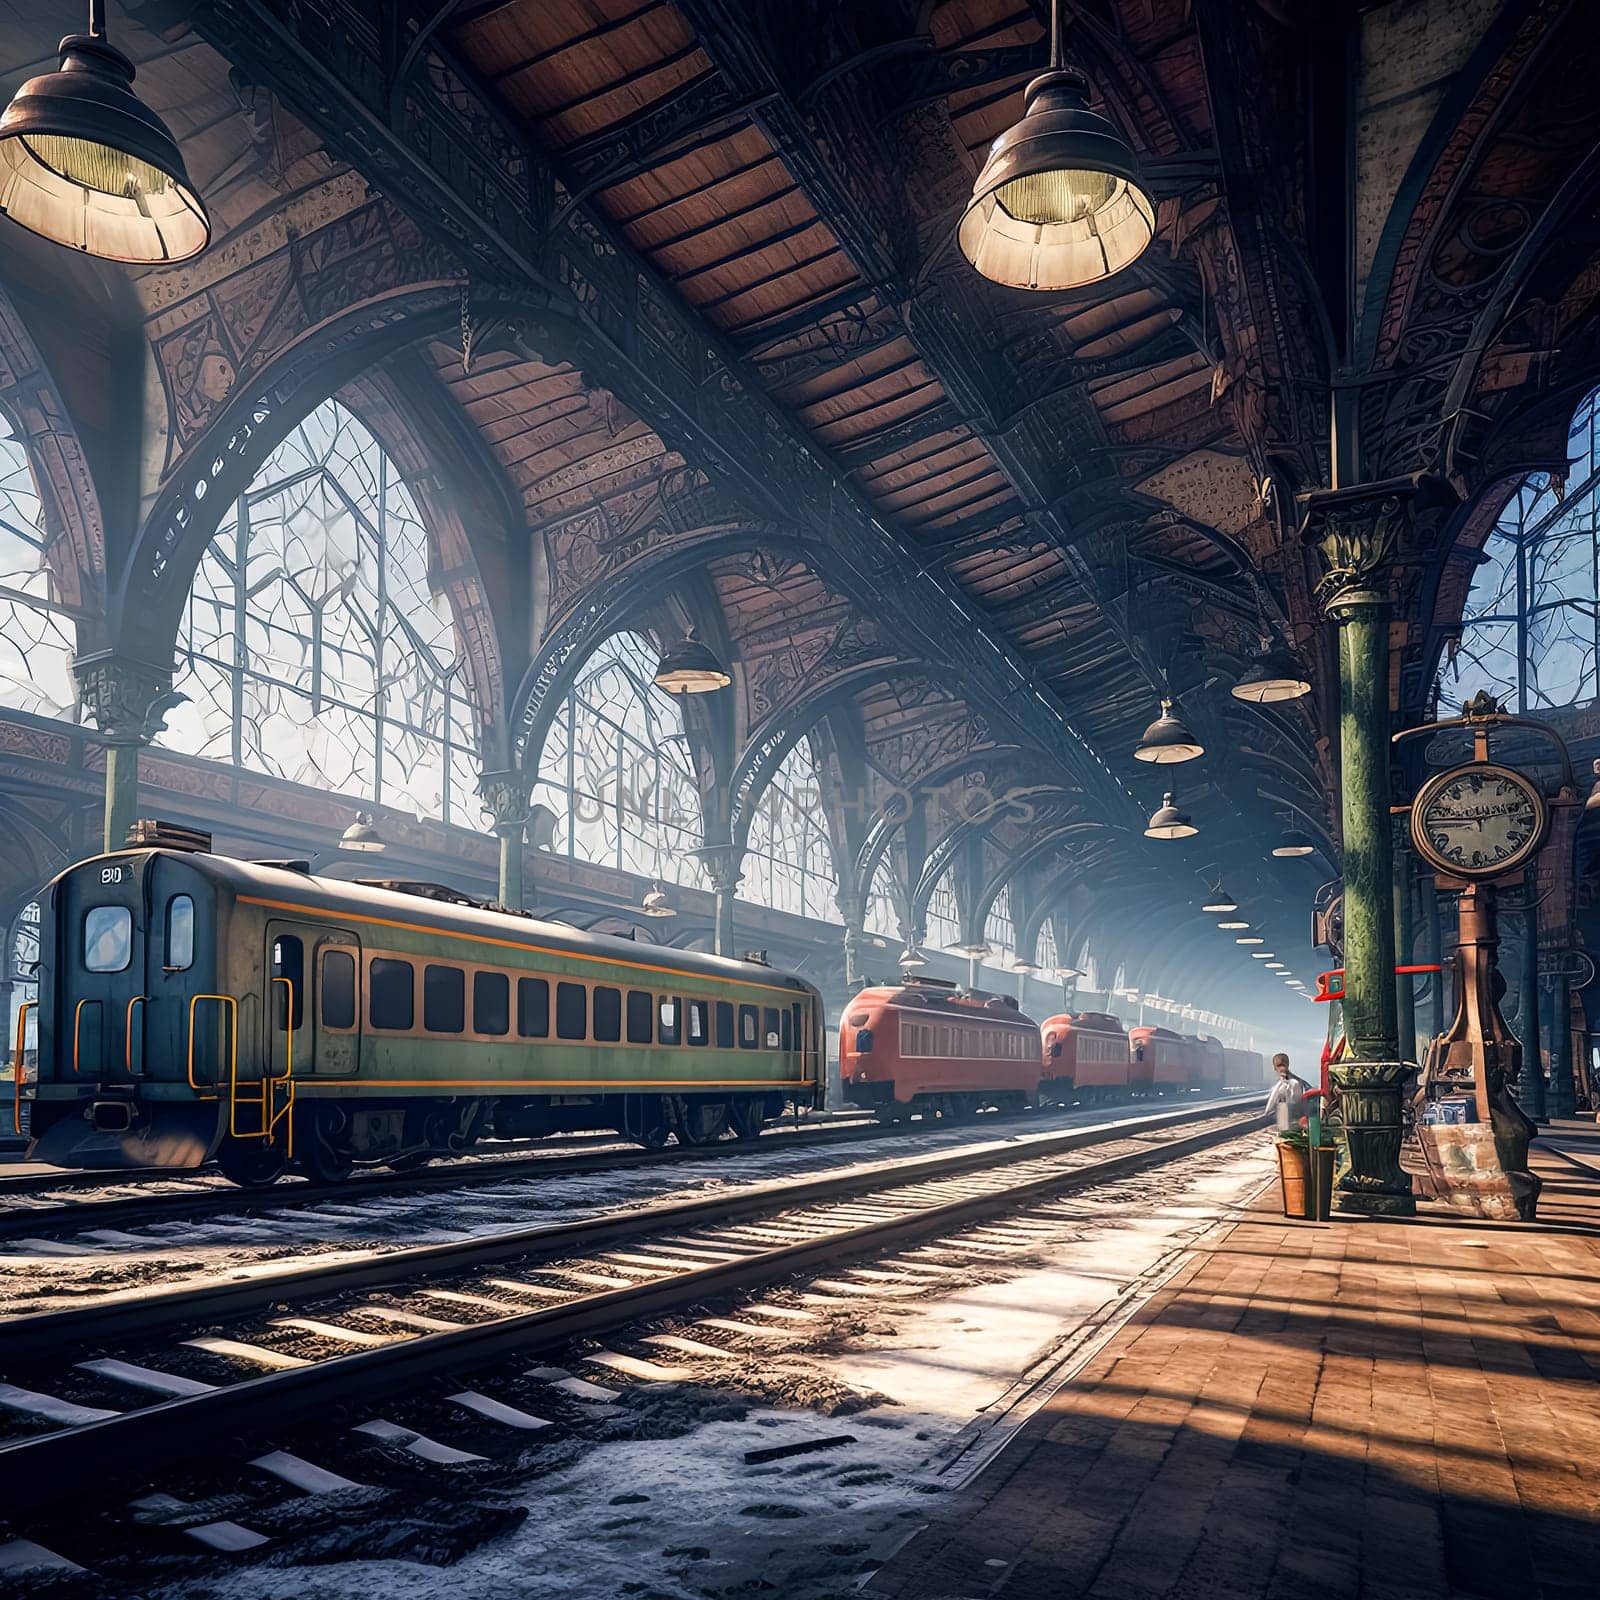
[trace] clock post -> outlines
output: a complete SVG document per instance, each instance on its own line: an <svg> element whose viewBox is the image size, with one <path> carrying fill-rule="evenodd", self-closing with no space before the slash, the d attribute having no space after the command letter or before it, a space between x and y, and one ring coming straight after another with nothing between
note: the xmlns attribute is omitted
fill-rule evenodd
<svg viewBox="0 0 1600 1600"><path fill-rule="evenodd" d="M1409 808L1412 843L1419 857L1433 869L1438 890L1458 894L1459 937L1456 958L1457 1015L1429 1046L1419 1085L1417 1139L1424 1167L1423 1191L1461 1211L1492 1218L1534 1220L1540 1181L1528 1168L1528 1144L1538 1131L1515 1095L1528 1037L1537 1053L1537 949L1530 915L1531 971L1523 974L1524 1040L1518 1040L1499 1009L1507 986L1498 967L1498 895L1502 889L1522 883L1532 904L1532 864L1549 830L1551 807L1578 804L1565 744L1554 730L1531 719L1503 714L1494 698L1480 692L1457 717L1397 733L1396 744L1451 729L1471 731L1473 759L1432 776L1417 790ZM1509 730L1534 734L1553 745L1563 777L1559 790L1548 798L1534 777L1491 760L1491 734ZM1535 1053L1528 1071L1541 1070Z"/></svg>

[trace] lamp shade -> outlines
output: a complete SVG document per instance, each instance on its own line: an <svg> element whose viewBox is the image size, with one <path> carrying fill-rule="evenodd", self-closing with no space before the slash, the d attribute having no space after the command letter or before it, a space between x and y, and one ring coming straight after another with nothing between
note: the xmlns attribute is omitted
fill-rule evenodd
<svg viewBox="0 0 1600 1600"><path fill-rule="evenodd" d="M909 971L923 969L927 964L927 958L915 945L908 945L900 958L899 964L902 970Z"/></svg>
<svg viewBox="0 0 1600 1600"><path fill-rule="evenodd" d="M134 66L99 34L71 35L61 41L59 70L25 81L0 118L0 208L21 226L47 239L104 259L136 264L174 263L196 255L210 240L210 221L170 131L133 91Z"/></svg>
<svg viewBox="0 0 1600 1600"><path fill-rule="evenodd" d="M1160 716L1148 726L1133 753L1136 759L1150 763L1171 764L1189 761L1203 755L1204 747L1187 727L1171 714L1172 701L1165 699L1161 703Z"/></svg>
<svg viewBox="0 0 1600 1600"><path fill-rule="evenodd" d="M1297 858L1311 855L1316 848L1312 840L1302 833L1291 831L1284 834L1271 853L1276 858Z"/></svg>
<svg viewBox="0 0 1600 1600"><path fill-rule="evenodd" d="M1219 920L1218 927L1224 930L1239 930L1248 929L1250 925L1248 921L1239 919Z"/></svg>
<svg viewBox="0 0 1600 1600"><path fill-rule="evenodd" d="M1177 807L1173 793L1169 792L1163 796L1163 804L1150 818L1144 835L1158 839L1173 839L1193 836L1199 831L1187 813Z"/></svg>
<svg viewBox="0 0 1600 1600"><path fill-rule="evenodd" d="M1135 154L1111 123L1088 106L1088 79L1074 68L1054 67L1028 84L1023 118L994 140L958 229L958 246L977 271L993 281L1015 287L1056 291L1094 283L1126 267L1142 253L1154 236L1155 206L1143 188Z"/></svg>
<svg viewBox="0 0 1600 1600"><path fill-rule="evenodd" d="M342 835L339 844L341 850L371 853L380 853L387 850L388 845L375 826L373 813L363 811L358 813L355 820L348 826Z"/></svg>
<svg viewBox="0 0 1600 1600"><path fill-rule="evenodd" d="M1258 652L1230 692L1237 699L1251 703L1271 703L1294 699L1310 694L1311 685L1301 665L1287 649L1280 645L1272 645Z"/></svg>
<svg viewBox="0 0 1600 1600"><path fill-rule="evenodd" d="M674 694L694 694L722 689L731 683L731 675L712 650L699 638L696 630L691 628L683 642L662 654L653 681L657 687Z"/></svg>
<svg viewBox="0 0 1600 1600"><path fill-rule="evenodd" d="M1238 910L1238 902L1220 884L1201 909L1206 913L1225 914Z"/></svg>
<svg viewBox="0 0 1600 1600"><path fill-rule="evenodd" d="M655 918L670 918L677 914L663 888L658 884L642 898L641 910L644 915Z"/></svg>
<svg viewBox="0 0 1600 1600"><path fill-rule="evenodd" d="M992 954L992 948L986 940L980 938L973 941L955 944L951 948L953 953L973 959L981 959Z"/></svg>

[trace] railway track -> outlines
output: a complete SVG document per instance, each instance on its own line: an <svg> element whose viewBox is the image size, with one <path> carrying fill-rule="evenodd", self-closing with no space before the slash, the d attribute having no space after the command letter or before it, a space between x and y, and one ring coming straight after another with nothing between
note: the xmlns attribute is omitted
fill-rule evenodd
<svg viewBox="0 0 1600 1600"><path fill-rule="evenodd" d="M1212 1105L871 1165L551 1227L519 1230L184 1289L102 1297L96 1304L16 1320L0 1328L1 1402L17 1430L0 1448L0 1506L9 1514L42 1510L87 1482L146 1475L216 1449L216 1442L279 1432L299 1421L515 1355L552 1349L647 1318L762 1287L818 1267L829 1268L980 1221L1064 1190L1116 1177L1229 1140L1260 1122L1259 1114Z"/></svg>

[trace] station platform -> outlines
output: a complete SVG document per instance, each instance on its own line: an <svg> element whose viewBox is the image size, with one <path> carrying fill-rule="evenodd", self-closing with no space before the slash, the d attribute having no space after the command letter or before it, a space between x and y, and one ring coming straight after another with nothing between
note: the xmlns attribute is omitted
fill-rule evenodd
<svg viewBox="0 0 1600 1600"><path fill-rule="evenodd" d="M1593 1121L1552 1124L1533 1150L1544 1185L1538 1223L1507 1225L1426 1213L1414 1220L1285 1222L1274 1183L1192 1247L1161 1289L1022 1426L1007 1448L879 1571L865 1591L881 1600L1046 1600L1181 1597L1185 1600L1442 1600L1457 1597L1578 1600L1600 1591L1600 1136Z"/></svg>

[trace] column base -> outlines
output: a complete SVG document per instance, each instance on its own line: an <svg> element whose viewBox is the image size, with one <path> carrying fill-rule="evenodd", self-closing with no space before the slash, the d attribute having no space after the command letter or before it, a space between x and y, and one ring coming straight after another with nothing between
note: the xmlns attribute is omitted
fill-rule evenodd
<svg viewBox="0 0 1600 1600"><path fill-rule="evenodd" d="M1335 1210L1346 1214L1409 1216L1417 1211L1411 1176L1399 1165L1403 1132L1402 1093L1413 1069L1401 1061L1342 1061L1330 1067L1330 1082L1338 1095L1339 1115L1335 1130L1343 1158L1335 1196Z"/></svg>

